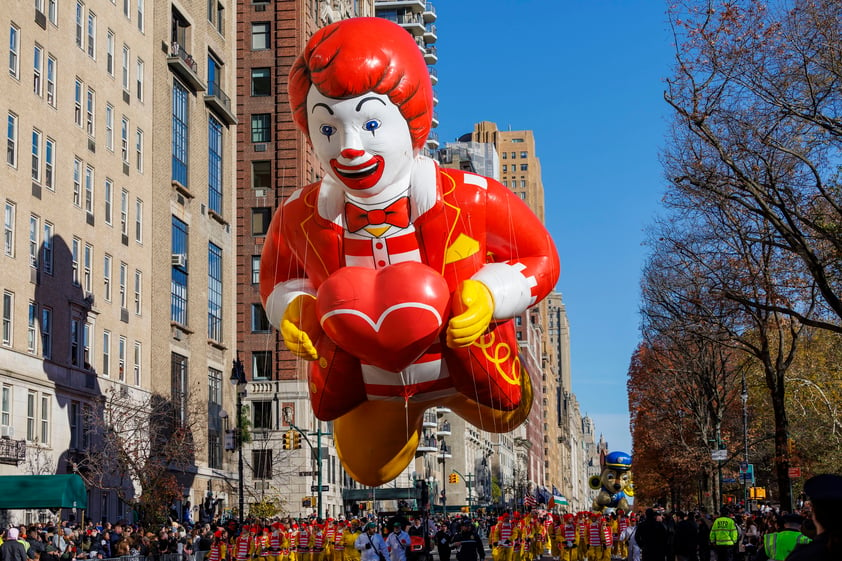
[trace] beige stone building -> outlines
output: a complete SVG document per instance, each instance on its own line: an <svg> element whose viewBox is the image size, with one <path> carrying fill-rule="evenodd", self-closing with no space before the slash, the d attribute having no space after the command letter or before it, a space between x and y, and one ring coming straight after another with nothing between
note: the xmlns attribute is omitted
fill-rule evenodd
<svg viewBox="0 0 842 561"><path fill-rule="evenodd" d="M0 109L6 119L6 159L0 170L4 208L4 249L0 259L3 328L0 346L0 474L69 473L90 442L83 417L113 387L140 399L153 392L187 409L189 400L213 420L224 409L231 410L232 392L223 388L234 353L234 190L234 121L224 87L235 82L234 7L230 0L214 1L213 8L196 1L106 0L41 0L8 2L2 18L6 69L0 74ZM184 497L197 506L209 491L224 501L231 477L222 460L221 426L212 420L194 434L196 445L193 467L179 475ZM129 515L114 493L90 488L88 516L115 520ZM48 515L44 512L14 513L25 521Z"/></svg>

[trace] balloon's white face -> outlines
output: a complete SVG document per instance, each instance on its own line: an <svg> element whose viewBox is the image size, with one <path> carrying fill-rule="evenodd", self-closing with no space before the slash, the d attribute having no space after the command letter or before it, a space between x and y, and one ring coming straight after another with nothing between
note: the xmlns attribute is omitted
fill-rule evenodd
<svg viewBox="0 0 842 561"><path fill-rule="evenodd" d="M397 193L407 188L414 158L414 151L408 124L395 104L385 95L370 93L347 99L328 98L322 94L312 85L307 98L308 127L310 139L317 156L330 175L342 185L348 193L365 198L392 191Z"/></svg>

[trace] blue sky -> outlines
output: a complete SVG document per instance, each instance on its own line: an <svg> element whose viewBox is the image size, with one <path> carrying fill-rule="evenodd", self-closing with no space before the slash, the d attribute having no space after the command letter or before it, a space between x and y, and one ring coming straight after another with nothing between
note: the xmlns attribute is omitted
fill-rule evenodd
<svg viewBox="0 0 842 561"><path fill-rule="evenodd" d="M670 115L662 94L672 61L672 50L663 3L657 0L441 0L437 1L438 58L439 137L442 144L472 130L475 121L495 121L500 129L533 130L543 173L547 224L559 250L562 268L558 289L563 295L571 327L572 384L583 412L595 419L597 432L605 435L610 448L631 452L625 382L631 355L639 340L639 279L647 248L643 247L644 229L657 215L664 184L658 157Z"/></svg>

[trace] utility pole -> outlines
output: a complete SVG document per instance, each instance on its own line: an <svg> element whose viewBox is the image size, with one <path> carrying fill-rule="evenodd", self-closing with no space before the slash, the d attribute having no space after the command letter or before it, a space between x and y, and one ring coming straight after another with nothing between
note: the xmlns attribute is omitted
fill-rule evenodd
<svg viewBox="0 0 842 561"><path fill-rule="evenodd" d="M472 512L472 491L474 474L470 473L465 476L455 469L452 469L452 472L455 473L465 481L467 492L467 499L468 503L469 513Z"/></svg>
<svg viewBox="0 0 842 561"><path fill-rule="evenodd" d="M283 414L284 420L289 426L293 430L302 436L307 443L312 455L316 456L317 480L317 516L321 520L323 511L323 496L322 473L322 453L321 438L323 434L321 427L321 421L317 419L317 428L316 432L306 432L292 422L289 416L289 411L285 408ZM316 436L316 442L315 447L308 436Z"/></svg>

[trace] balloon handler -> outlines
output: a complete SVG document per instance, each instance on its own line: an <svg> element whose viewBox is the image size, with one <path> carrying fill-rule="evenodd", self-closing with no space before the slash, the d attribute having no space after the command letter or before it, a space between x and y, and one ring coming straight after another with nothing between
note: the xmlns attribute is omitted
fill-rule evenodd
<svg viewBox="0 0 842 561"><path fill-rule="evenodd" d="M445 169L421 153L429 132L433 110L432 88L426 64L414 40L402 27L381 18L351 18L317 30L289 74L289 97L295 123L306 135L325 172L324 178L291 193L275 213L265 239L260 268L260 292L269 321L281 331L286 346L298 357L310 362L308 387L315 417L334 422L335 447L346 471L359 482L375 487L396 477L414 457L425 409L444 405L474 425L492 432L509 432L527 418L533 398L529 375L521 364L512 319L545 297L558 281L559 263L556 248L543 224L516 195L493 179L457 170Z"/></svg>

